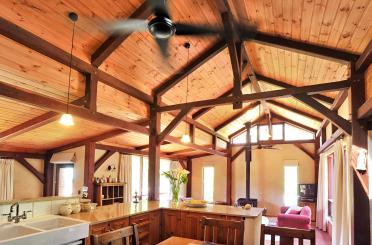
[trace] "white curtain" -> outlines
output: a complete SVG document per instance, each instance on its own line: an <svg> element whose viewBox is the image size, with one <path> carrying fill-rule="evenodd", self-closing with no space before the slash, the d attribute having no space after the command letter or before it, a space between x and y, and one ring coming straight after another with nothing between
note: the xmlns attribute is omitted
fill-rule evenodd
<svg viewBox="0 0 372 245"><path fill-rule="evenodd" d="M327 157L325 153L321 153L320 156L319 166L318 181L317 203L316 218L316 227L324 231L326 231L327 226L328 206L328 180L327 161Z"/></svg>
<svg viewBox="0 0 372 245"><path fill-rule="evenodd" d="M132 200L132 157L129 155L120 154L119 169L119 175L118 177L120 182L122 182L126 183L124 189L124 202L131 202Z"/></svg>
<svg viewBox="0 0 372 245"><path fill-rule="evenodd" d="M352 172L346 157L344 149L342 140L339 140L335 143L334 150L334 200L332 208L333 214L332 241L332 245L348 245L352 244L351 234L352 226L352 200L353 196L352 185Z"/></svg>
<svg viewBox="0 0 372 245"><path fill-rule="evenodd" d="M5 200L9 200L13 199L14 169L14 160L12 159L0 159L0 201Z"/></svg>

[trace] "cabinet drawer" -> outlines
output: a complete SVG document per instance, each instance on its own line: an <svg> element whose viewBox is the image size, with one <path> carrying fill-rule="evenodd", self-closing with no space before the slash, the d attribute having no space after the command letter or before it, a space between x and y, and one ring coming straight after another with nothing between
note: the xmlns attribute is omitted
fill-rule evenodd
<svg viewBox="0 0 372 245"><path fill-rule="evenodd" d="M109 223L110 229L111 230L115 230L129 226L129 218L122 218L124 219L120 219L112 221Z"/></svg>
<svg viewBox="0 0 372 245"><path fill-rule="evenodd" d="M106 232L110 231L109 225L106 221L105 223L103 223L92 225L90 227L90 235L95 235L102 234Z"/></svg>
<svg viewBox="0 0 372 245"><path fill-rule="evenodd" d="M149 243L150 225L150 217L148 213L146 214L144 214L132 216L130 218L130 224L136 224L137 226L140 243L141 244L147 244Z"/></svg>

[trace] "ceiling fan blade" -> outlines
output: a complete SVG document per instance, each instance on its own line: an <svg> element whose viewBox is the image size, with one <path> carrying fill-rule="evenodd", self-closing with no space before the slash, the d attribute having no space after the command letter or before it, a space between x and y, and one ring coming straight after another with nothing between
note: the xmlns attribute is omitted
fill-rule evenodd
<svg viewBox="0 0 372 245"><path fill-rule="evenodd" d="M236 26L239 33L240 38L244 40L254 38L257 32L257 27L253 25L239 24L236 25Z"/></svg>
<svg viewBox="0 0 372 245"><path fill-rule="evenodd" d="M166 0L146 0L147 3L153 11L153 13L157 16L161 16L165 17L170 18L167 6Z"/></svg>
<svg viewBox="0 0 372 245"><path fill-rule="evenodd" d="M169 54L168 53L168 38L160 39L162 38L156 38L156 41L159 47L161 53L163 57L167 59Z"/></svg>
<svg viewBox="0 0 372 245"><path fill-rule="evenodd" d="M127 20L123 20L110 23L106 24L106 29L110 30L111 32L118 33L128 34L134 32L148 31L148 22L147 20L137 19L125 19Z"/></svg>
<svg viewBox="0 0 372 245"><path fill-rule="evenodd" d="M215 27L204 25L193 25L181 23L177 23L175 24L176 30L175 34L178 35L215 35L222 34L223 32L223 30Z"/></svg>

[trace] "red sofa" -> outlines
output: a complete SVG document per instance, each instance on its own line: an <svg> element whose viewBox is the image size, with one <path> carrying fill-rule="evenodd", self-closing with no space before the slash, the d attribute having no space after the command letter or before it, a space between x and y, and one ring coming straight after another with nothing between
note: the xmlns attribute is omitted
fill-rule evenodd
<svg viewBox="0 0 372 245"><path fill-rule="evenodd" d="M282 227L287 227L301 229L310 229L311 227L311 211L310 207L306 206L303 206L300 211L296 212L297 211L292 210L288 213L286 213L289 208L290 207L283 207L281 208L281 212L278 216L277 221L277 226Z"/></svg>

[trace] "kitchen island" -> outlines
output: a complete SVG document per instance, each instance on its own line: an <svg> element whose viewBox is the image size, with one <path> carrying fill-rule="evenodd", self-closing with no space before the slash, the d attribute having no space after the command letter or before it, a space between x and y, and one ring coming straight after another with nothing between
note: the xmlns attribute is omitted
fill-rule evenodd
<svg viewBox="0 0 372 245"><path fill-rule="evenodd" d="M140 244L155 244L171 236L177 236L195 239L200 239L202 231L199 221L204 216L212 218L235 220L244 220L245 226L243 244L248 245L259 245L261 219L263 208L252 208L247 210L237 207L222 205L214 205L210 204L203 208L190 208L181 203L177 204L169 202L151 201L143 201L137 204L131 203L119 203L111 205L97 207L93 212L73 214L68 217L90 222L90 234L100 234L109 231L119 229L133 223L137 223L139 231Z"/></svg>

